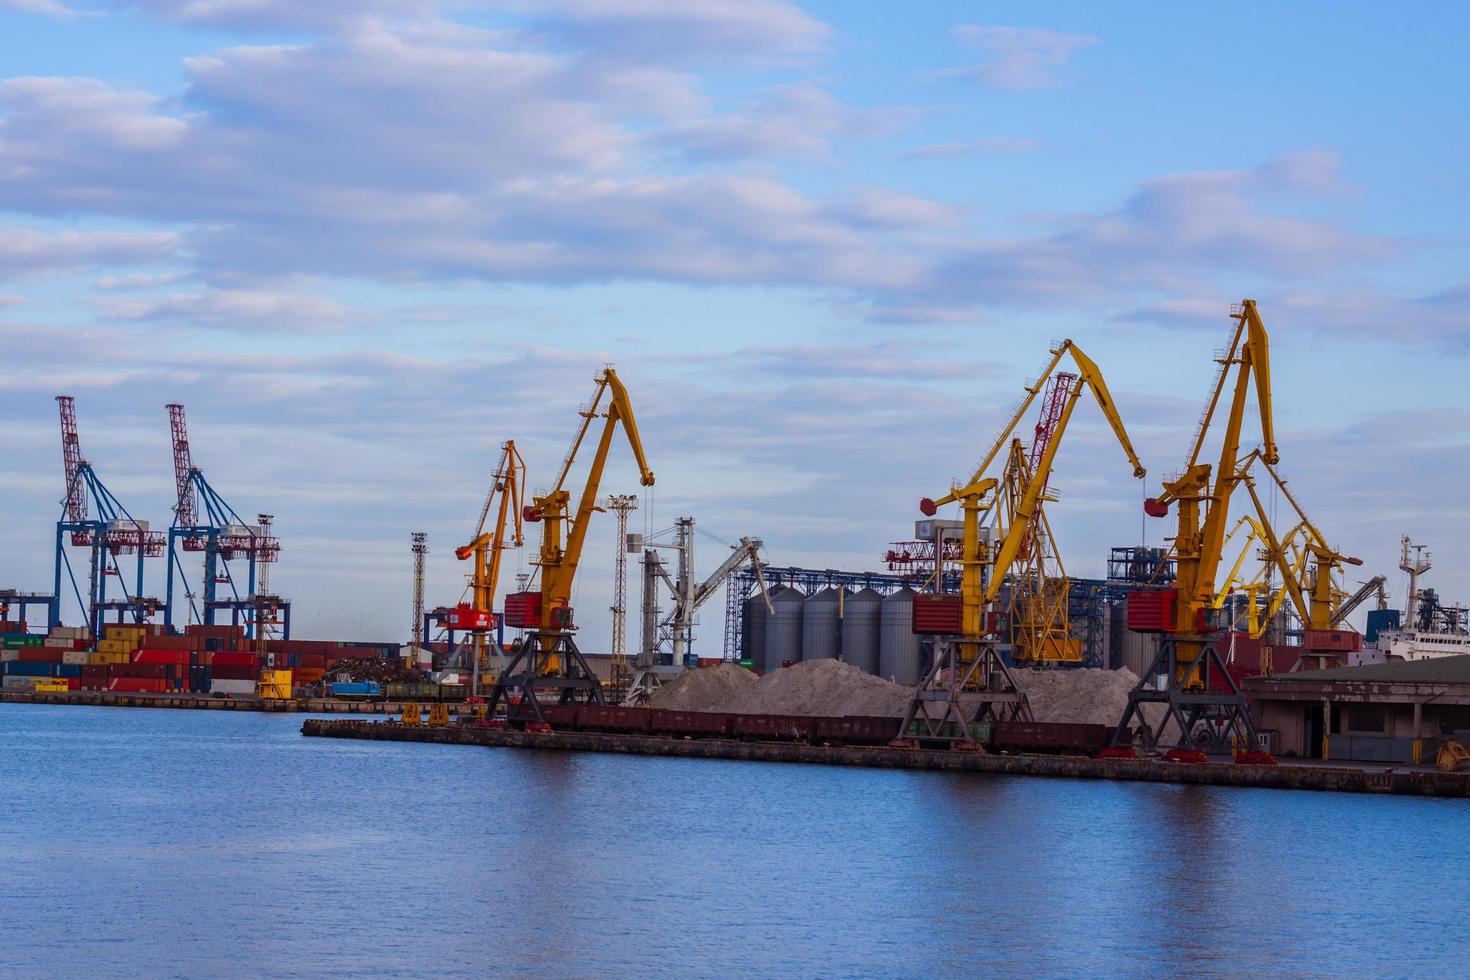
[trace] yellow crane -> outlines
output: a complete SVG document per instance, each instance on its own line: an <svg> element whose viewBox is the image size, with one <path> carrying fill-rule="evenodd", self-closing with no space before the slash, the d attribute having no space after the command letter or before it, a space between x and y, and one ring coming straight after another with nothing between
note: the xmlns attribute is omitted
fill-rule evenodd
<svg viewBox="0 0 1470 980"><path fill-rule="evenodd" d="M504 552L523 545L523 504L527 469L513 439L502 444L502 453L483 506L474 537L454 552L459 560L472 560L470 583L471 603L455 611L458 624L472 635L472 693L478 696L492 645L499 661L499 648L494 638L495 624L494 604ZM485 530L492 510L496 513L493 530Z"/></svg>
<svg viewBox="0 0 1470 980"><path fill-rule="evenodd" d="M961 587L956 618L940 615L941 628L926 630L921 621L934 615L929 611L954 608L950 596L918 596L915 600L915 631L937 632L932 665L910 705L903 730L906 740L976 742L974 726L994 719L1029 718L1029 708L999 656L985 626L985 613L992 607L1013 564L1037 532L1042 502L1069 419L1084 391L1091 391L1139 479L1146 476L1098 366L1069 339L1051 350L1051 358L968 481L936 499L924 498L920 503L920 512L932 518L941 506L958 501L962 512ZM1060 403L1055 429L1028 480L1011 484L1019 493L1002 493L1004 473L999 477L988 475L1014 431L1065 356L1075 363L1079 378ZM1005 510L1006 525L992 554L981 535L982 522L1000 506Z"/></svg>
<svg viewBox="0 0 1470 980"><path fill-rule="evenodd" d="M1307 619L1297 574L1288 558L1288 545L1274 533L1250 471L1257 460L1274 476L1279 454L1275 439L1268 335L1253 300L1246 299L1230 311L1235 322L1230 345L1216 358L1219 368L1181 476L1163 482L1163 492L1145 501L1144 510L1151 517L1166 517L1171 507L1177 507L1177 526L1173 541L1178 573L1173 589L1135 592L1129 598L1128 628L1161 634L1159 654L1134 691L1113 742L1121 747L1129 737L1129 723L1137 719L1144 743L1151 748L1169 746L1197 762L1204 748L1253 747L1254 731L1246 702L1217 647L1211 614L1218 606L1217 578L1223 558L1232 497L1237 487L1244 486L1252 502L1265 557L1282 572L1284 590ZM1260 422L1260 445L1242 456L1241 441L1247 405L1253 391ZM1223 403L1225 412L1217 465L1201 461L1204 445ZM1300 513L1306 547L1315 548L1321 536ZM1163 715L1150 726L1141 708L1146 703L1163 705Z"/></svg>
<svg viewBox="0 0 1470 980"><path fill-rule="evenodd" d="M592 514L602 509L597 504L599 486L616 430L621 426L636 460L642 486L652 486L655 480L645 456L628 392L612 367L607 367L595 378L596 389L591 403L579 412L582 421L552 490L535 496L524 509L525 520L542 525L542 540L536 561L540 589L506 596L506 624L528 630L491 694L489 710L493 714L499 702L519 696L526 720L541 724L537 687L559 691L558 701L575 701L580 693L588 700L603 703L602 687L572 639L574 627L571 603L575 578ZM575 513L571 512L571 493L566 487L569 472L593 424L600 419L604 422Z"/></svg>

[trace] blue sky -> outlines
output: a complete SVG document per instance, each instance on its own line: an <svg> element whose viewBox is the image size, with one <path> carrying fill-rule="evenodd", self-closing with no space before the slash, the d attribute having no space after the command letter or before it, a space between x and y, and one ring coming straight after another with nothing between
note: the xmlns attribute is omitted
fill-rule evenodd
<svg viewBox="0 0 1470 980"><path fill-rule="evenodd" d="M197 463L240 511L272 510L286 549L272 583L295 600L302 635L380 637L407 631L409 530L430 532L430 601L453 601L463 581L451 550L470 529L503 438L523 444L534 484L549 482L599 366L614 361L630 387L658 482L638 518L654 530L686 512L719 536L761 535L776 563L871 568L888 541L907 536L916 501L966 474L1054 337L1073 336L1104 369L1155 484L1181 462L1236 300L1256 297L1272 335L1282 467L1328 536L1375 571L1392 571L1403 532L1436 548L1433 582L1451 597L1470 594L1458 485L1466 478L1464 367L1470 320L1463 110L1465 12L1446 4L1388 17L1378 5L787 4L778 0L568 0L435 3L431 0L141 0L132 4L0 0L0 403L8 465L0 473L0 585L44 588L61 483L53 394L76 395L85 453L132 511L166 525L172 488L164 402L186 402ZM1052 520L1071 570L1098 575L1109 546L1139 541L1141 494L1095 411L1081 410L1061 456ZM593 531L578 599L589 647L604 645L612 543L607 519ZM625 452L604 486L611 493L637 487ZM718 614L705 616L705 649L718 645Z"/></svg>

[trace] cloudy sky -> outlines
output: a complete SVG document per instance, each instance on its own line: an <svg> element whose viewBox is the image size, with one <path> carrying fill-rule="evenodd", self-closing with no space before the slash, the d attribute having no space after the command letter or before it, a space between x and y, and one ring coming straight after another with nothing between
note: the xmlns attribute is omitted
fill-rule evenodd
<svg viewBox="0 0 1470 980"><path fill-rule="evenodd" d="M1147 492L1181 463L1239 299L1257 298L1272 338L1281 469L1329 537L1401 589L1396 542L1406 532L1436 549L1431 579L1449 598L1470 598L1464 377L1470 322L1463 50L1470 15L1448 3L1389 17L1375 4L1214 5L785 2L777 0L137 0L0 0L0 422L0 587L50 588L52 534L63 486L53 395L76 396L84 454L134 514L167 525L173 488L165 402L187 404L196 463L240 512L273 511L285 548L272 585L296 601L298 636L405 637L410 603L409 531L430 533L430 603L456 600L464 579L451 550L471 532L502 439L520 442L535 486L550 483L601 365L614 362L630 388L657 483L634 522L655 531L687 513L718 537L763 536L774 563L873 569L888 541L910 536L916 501L968 473L1054 338L1073 337L1105 371L1149 474ZM1062 453L1052 518L1071 571L1098 575L1110 545L1160 542L1169 522L1142 523L1139 485L1093 407L1080 408ZM613 546L610 515L592 533L577 601L589 649L605 646ZM624 445L603 489L638 491ZM718 649L720 610L708 609L698 646ZM720 546L702 538L701 571L714 567Z"/></svg>

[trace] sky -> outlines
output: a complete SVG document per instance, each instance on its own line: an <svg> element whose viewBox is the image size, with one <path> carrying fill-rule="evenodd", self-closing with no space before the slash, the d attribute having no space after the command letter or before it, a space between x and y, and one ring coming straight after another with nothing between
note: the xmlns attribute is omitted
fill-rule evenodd
<svg viewBox="0 0 1470 980"><path fill-rule="evenodd" d="M1101 576L1110 546L1163 543L1171 522L1142 519L1140 501L1182 465L1239 300L1255 298L1270 335L1280 470L1325 535L1401 598L1400 536L1430 545L1435 565L1425 580L1452 601L1470 598L1466 361L1470 342L1467 145L1461 102L1470 74L1460 49L1470 12L1450 3L1390 11L1378 4L787 3L782 0L134 0L0 0L0 554L0 587L49 590L63 481L54 395L75 395L84 455L133 515L166 527L175 501L165 402L187 405L194 462L239 513L273 512L284 549L270 584L295 603L296 636L406 640L411 618L411 530L429 533L428 603L457 601L466 572L452 552L471 535L503 440L517 440L536 488L550 485L602 366L614 363L629 390L657 485L641 492L626 443L616 444L602 491L641 494L633 528L656 533L686 514L717 539L760 536L773 564L874 570L889 541L910 538L919 500L968 475L1057 338L1072 338L1102 369L1149 475L1137 481L1094 405L1080 405L1059 454L1050 518L1069 572ZM614 546L612 514L596 515L574 599L586 649L606 649ZM723 605L715 599L697 627L696 650L719 649ZM696 565L702 576L723 558L719 541L701 536ZM163 561L149 567L148 592L163 593Z"/></svg>

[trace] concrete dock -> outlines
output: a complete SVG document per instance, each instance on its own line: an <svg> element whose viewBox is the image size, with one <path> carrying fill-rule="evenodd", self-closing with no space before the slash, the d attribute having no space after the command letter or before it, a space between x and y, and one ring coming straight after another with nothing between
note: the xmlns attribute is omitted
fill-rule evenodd
<svg viewBox="0 0 1470 980"><path fill-rule="evenodd" d="M957 751L846 746L820 746L801 743L693 739L572 732L533 733L480 728L467 725L432 726L339 719L305 719L301 732L307 736L572 751L581 751L755 761L935 770L1094 779L1446 797L1470 797L1470 773L1320 765L1247 766L1227 763L1179 764L1151 759L1128 760L1046 755L1007 755Z"/></svg>
<svg viewBox="0 0 1470 980"><path fill-rule="evenodd" d="M401 714L405 701L367 701L326 698L303 698L286 701L263 701L258 698L242 697L226 698L200 694L164 694L94 691L44 692L0 691L0 703L11 703L216 710L359 714ZM449 703L450 714L468 713L469 709L462 703ZM419 702L425 709L428 702Z"/></svg>

